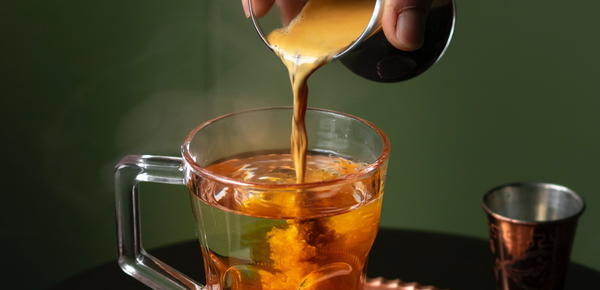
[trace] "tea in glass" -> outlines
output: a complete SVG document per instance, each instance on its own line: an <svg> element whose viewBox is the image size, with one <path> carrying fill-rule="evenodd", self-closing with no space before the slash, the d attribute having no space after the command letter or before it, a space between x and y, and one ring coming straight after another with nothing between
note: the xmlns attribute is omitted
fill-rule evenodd
<svg viewBox="0 0 600 290"><path fill-rule="evenodd" d="M381 174L376 174L352 183L320 189L316 192L293 189L296 179L293 161L290 154L273 153L245 157L229 158L206 168L216 174L243 181L270 184L290 184L291 190L249 190L202 182L192 187L191 201L193 210L199 229L204 235L200 237L205 261L208 289L336 289L361 289L365 279L367 256L377 234L381 204ZM315 182L339 178L363 169L368 165L330 154L319 154L312 152L307 157L305 182ZM316 209L336 208L332 211L320 213L305 205L319 203ZM327 199L311 200L311 196L327 194ZM208 201L207 196L215 197ZM207 189L214 192L206 194Z"/></svg>

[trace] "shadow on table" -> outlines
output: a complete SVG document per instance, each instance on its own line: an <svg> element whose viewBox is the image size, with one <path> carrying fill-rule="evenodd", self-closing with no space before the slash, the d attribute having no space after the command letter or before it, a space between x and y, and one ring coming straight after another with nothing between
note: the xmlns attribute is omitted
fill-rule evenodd
<svg viewBox="0 0 600 290"><path fill-rule="evenodd" d="M433 285L441 289L476 290L495 289L494 275L492 267L493 261L488 241L484 240L450 235L414 231L381 229L376 240L370 255L368 269L368 277L381 276L388 279L399 278L406 282L415 281L425 285ZM150 289L140 282L122 272L115 260L87 271L61 283L52 289L114 289L142 290ZM151 251L151 254L199 282L205 283L202 255L198 241L191 241ZM600 272L571 262L565 289L588 289L600 287Z"/></svg>
<svg viewBox="0 0 600 290"><path fill-rule="evenodd" d="M399 278L406 282L416 281L424 285L433 285L442 289L482 290L487 289L495 289L495 279L493 269L494 262L488 241L484 240L451 235L413 231L381 229L370 254L370 262L368 266L368 277L382 276L387 279L394 279ZM589 289L589 287L600 287L600 273L592 269L571 262L567 277L565 289Z"/></svg>

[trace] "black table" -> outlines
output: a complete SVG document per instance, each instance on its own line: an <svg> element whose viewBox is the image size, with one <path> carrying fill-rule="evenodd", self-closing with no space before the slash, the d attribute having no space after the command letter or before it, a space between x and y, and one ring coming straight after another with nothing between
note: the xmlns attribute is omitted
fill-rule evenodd
<svg viewBox="0 0 600 290"><path fill-rule="evenodd" d="M434 233L403 230L381 229L370 254L368 269L368 277L381 276L388 279L399 278L406 282L416 281L424 285L432 285L444 289L480 290L495 289L493 269L493 261L488 241L458 236ZM149 288L123 272L115 260L87 271L61 283L52 289L112 289L145 290ZM194 240L151 251L151 254L199 282L204 283L204 271L199 242ZM598 289L600 285L600 272L575 263L570 263L565 290Z"/></svg>

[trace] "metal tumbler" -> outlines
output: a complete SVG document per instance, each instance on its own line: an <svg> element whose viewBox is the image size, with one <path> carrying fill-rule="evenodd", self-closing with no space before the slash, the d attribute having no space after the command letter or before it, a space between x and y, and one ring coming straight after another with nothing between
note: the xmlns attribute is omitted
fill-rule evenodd
<svg viewBox="0 0 600 290"><path fill-rule="evenodd" d="M584 200L573 191L565 187L557 185L544 183L514 183L496 187L483 196L482 205L487 214L490 236L490 246L495 259L495 265L494 269L498 290L559 290L563 288L578 219L584 210L585 206Z"/></svg>

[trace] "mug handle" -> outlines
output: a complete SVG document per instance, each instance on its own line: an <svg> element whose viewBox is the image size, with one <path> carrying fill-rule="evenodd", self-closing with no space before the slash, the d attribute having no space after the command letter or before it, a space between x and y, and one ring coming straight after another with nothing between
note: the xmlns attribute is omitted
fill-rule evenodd
<svg viewBox="0 0 600 290"><path fill-rule="evenodd" d="M148 182L185 185L183 174L182 158L145 155L127 155L115 166L115 184L118 244L118 262L123 271L152 288L158 290L170 290L174 289L199 290L205 287L149 254L143 249L141 241L140 207L139 198L139 182Z"/></svg>

